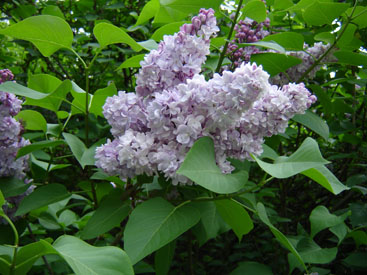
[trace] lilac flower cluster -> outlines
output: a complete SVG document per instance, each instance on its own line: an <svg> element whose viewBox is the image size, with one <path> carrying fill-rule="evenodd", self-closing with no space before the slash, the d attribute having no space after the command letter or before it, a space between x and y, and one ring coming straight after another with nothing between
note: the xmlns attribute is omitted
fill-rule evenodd
<svg viewBox="0 0 367 275"><path fill-rule="evenodd" d="M24 178L25 174L24 170L26 169L28 157L23 157L16 160L15 159L18 149L30 143L19 135L23 129L21 125L13 116L20 112L22 101L18 99L15 95L0 91L0 166L0 177L15 176L20 179ZM0 70L0 84L13 79L13 75L8 69Z"/></svg>
<svg viewBox="0 0 367 275"><path fill-rule="evenodd" d="M166 36L159 46L159 51L153 51L145 57L138 75L136 93L119 92L118 95L108 98L104 106L104 115L112 127L111 132L115 138L96 149L96 165L111 175L118 175L123 179L145 173L149 175L160 173L171 179L173 184L190 183L186 177L176 174L187 153L197 139L204 136L210 136L214 141L217 164L225 174L234 170L226 158L250 159L250 153L258 155L262 152L263 137L284 131L290 118L297 113L302 113L316 100L303 85L292 84L279 88L270 84L268 74L255 64L242 64L234 72L224 71L222 75L216 74L209 80L205 80L204 76L199 74L202 64L205 60L205 54L209 53L209 38L218 31L214 11L210 10L201 10L199 16L193 18L192 24L182 26L180 32L172 36ZM169 74L173 77L170 83L168 79ZM175 48L168 42L175 43ZM194 62L192 56L198 57ZM192 45L189 40L196 41Z"/></svg>
<svg viewBox="0 0 367 275"><path fill-rule="evenodd" d="M21 137L21 133L23 129L21 124L13 117L20 111L22 102L15 95L0 91L0 177L10 177L14 176L17 178L25 181L25 183L29 183L30 181L25 179L25 171L28 167L28 156L20 157L22 158L15 159L19 148L29 144L29 141ZM33 187L25 193L19 196L7 198L8 203L2 207L9 217L16 211L16 207L22 198L32 191ZM9 81L13 79L13 75L10 70L4 69L0 71L0 84L6 81Z"/></svg>
<svg viewBox="0 0 367 275"><path fill-rule="evenodd" d="M302 60L302 63L299 64L288 69L285 74L281 73L271 78L271 83L278 85L282 85L287 84L291 82L296 82L315 62L318 59L329 49L330 45L328 44L326 45L321 42L317 42L312 47L305 43L304 46L304 51L290 51L285 54L296 57ZM316 76L316 72L319 71L322 65L317 65L307 74L307 79L312 79ZM329 62L336 61L332 54L329 54L323 58L321 62Z"/></svg>
<svg viewBox="0 0 367 275"><path fill-rule="evenodd" d="M235 26L235 38L228 44L227 53L228 57L232 62L235 68L240 66L241 62L249 62L251 55L256 53L260 53L260 50L255 46L248 46L244 47L237 44L244 43L251 43L256 42L262 39L270 33L263 28L268 28L270 24L270 19L268 18L263 22L259 23L251 19L247 18L244 20L240 20Z"/></svg>

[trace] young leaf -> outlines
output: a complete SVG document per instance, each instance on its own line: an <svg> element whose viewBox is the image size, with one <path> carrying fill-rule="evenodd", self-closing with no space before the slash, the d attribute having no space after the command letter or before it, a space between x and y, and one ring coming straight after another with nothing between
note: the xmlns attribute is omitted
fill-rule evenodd
<svg viewBox="0 0 367 275"><path fill-rule="evenodd" d="M19 158L32 152L45 148L54 147L66 143L62 140L42 140L44 141L35 142L26 146L22 147L18 150L17 157L18 158Z"/></svg>
<svg viewBox="0 0 367 275"><path fill-rule="evenodd" d="M117 71L122 69L125 68L138 68L140 67L140 63L143 59L144 61L145 54L138 54L140 55L136 55L127 59L116 69Z"/></svg>
<svg viewBox="0 0 367 275"><path fill-rule="evenodd" d="M310 178L318 183L329 191L336 195L340 193L345 190L349 190L350 188L341 183L330 170L323 165L321 166L315 167L302 172L302 174Z"/></svg>
<svg viewBox="0 0 367 275"><path fill-rule="evenodd" d="M245 19L247 17L252 19L258 22L262 22L265 21L266 17L266 10L264 2L260 1L253 1L246 3L243 9L241 10L242 14L241 19Z"/></svg>
<svg viewBox="0 0 367 275"><path fill-rule="evenodd" d="M232 229L235 233L239 240L240 243L243 235L248 234L252 230L254 226L250 216L245 209L236 202L232 200L216 200L215 204L220 215L223 219Z"/></svg>
<svg viewBox="0 0 367 275"><path fill-rule="evenodd" d="M324 229L332 227L342 223L349 214L349 212L341 216L337 216L333 214L330 214L329 210L324 206L320 205L319 204L311 213L309 219L310 219L311 227L311 236L312 238L319 232Z"/></svg>
<svg viewBox="0 0 367 275"><path fill-rule="evenodd" d="M30 130L42 130L45 134L47 130L47 122L41 113L38 112L33 110L21 110L16 116L17 120L19 120L23 122L24 126L25 129Z"/></svg>
<svg viewBox="0 0 367 275"><path fill-rule="evenodd" d="M253 54L251 57L251 61L263 66L264 70L268 72L271 76L273 76L281 72L284 72L291 67L299 64L303 61L295 57L277 53L261 53L259 54Z"/></svg>
<svg viewBox="0 0 367 275"><path fill-rule="evenodd" d="M329 137L329 128L326 122L317 115L312 112L308 110L307 110L305 114L297 114L291 119L307 127L322 137L327 141Z"/></svg>
<svg viewBox="0 0 367 275"><path fill-rule="evenodd" d="M150 19L154 17L158 11L159 10L160 2L159 0L152 0L147 3L146 3L141 12L139 16L135 25L136 26L141 25L148 21Z"/></svg>
<svg viewBox="0 0 367 275"><path fill-rule="evenodd" d="M287 178L312 168L318 167L329 162L323 158L319 150L317 142L311 138L308 137L301 145L291 156L287 157L279 157L275 160L273 164L268 163L261 160L254 156L253 157L260 167L266 172L272 176L278 178Z"/></svg>
<svg viewBox="0 0 367 275"><path fill-rule="evenodd" d="M126 253L118 247L107 246L103 247L95 247L73 236L63 235L56 240L53 245L54 249L62 256L72 269L76 275L101 275L110 274L133 275L134 273L130 260Z"/></svg>
<svg viewBox="0 0 367 275"><path fill-rule="evenodd" d="M0 34L8 35L15 38L32 42L46 58L48 57L61 48L71 49L73 38L73 33L70 27L66 21L56 16L46 15L40 15L27 18L20 22L10 26L5 29L0 30Z"/></svg>
<svg viewBox="0 0 367 275"><path fill-rule="evenodd" d="M61 201L70 196L70 193L66 189L64 185L58 184L49 184L37 188L30 194L23 199L20 204L15 214L16 216L23 215L27 213L32 210L37 209L55 202Z"/></svg>
<svg viewBox="0 0 367 275"><path fill-rule="evenodd" d="M238 191L246 184L248 177L248 173L242 170L232 174L223 174L216 164L213 140L208 137L203 137L196 141L193 146L187 154L185 159L177 173L187 177L199 185L211 191L222 194L233 193Z"/></svg>
<svg viewBox="0 0 367 275"><path fill-rule="evenodd" d="M298 252L284 234L280 232L277 228L272 225L267 215L266 210L264 206L260 201L257 205L258 215L260 219L264 224L268 226L271 231L278 241L288 249L297 259L305 269L307 269L303 260Z"/></svg>
<svg viewBox="0 0 367 275"><path fill-rule="evenodd" d="M186 204L184 205L175 207L168 202L159 197L157 198L149 199L136 207L130 216L124 232L124 247L132 262L134 264L148 255L172 241L196 224L200 218L199 212L191 206Z"/></svg>
<svg viewBox="0 0 367 275"><path fill-rule="evenodd" d="M138 52L138 51L142 50L142 47L132 38L124 31L121 29L111 24L105 23L103 22L98 24L94 27L93 32L101 48L103 48L109 45L119 43L124 43L129 45L133 50Z"/></svg>
<svg viewBox="0 0 367 275"><path fill-rule="evenodd" d="M91 239L97 237L102 234L106 232L119 225L121 221L125 219L131 209L129 205L129 201L122 202L121 199L122 191L118 190L113 190L111 194L107 195L101 202L98 208L94 213L87 223L81 234L81 238L86 239Z"/></svg>

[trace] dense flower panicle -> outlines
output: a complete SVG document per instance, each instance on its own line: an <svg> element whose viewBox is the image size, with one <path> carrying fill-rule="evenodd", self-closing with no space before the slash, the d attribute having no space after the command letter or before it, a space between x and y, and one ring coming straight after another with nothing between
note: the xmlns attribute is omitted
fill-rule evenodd
<svg viewBox="0 0 367 275"><path fill-rule="evenodd" d="M206 10L201 9L199 15L193 18L191 24L186 24L181 27L180 31L172 36L165 35L157 50L152 50L141 63L141 68L137 76L136 85L137 83L136 92L139 96L146 96L156 91L160 91L174 87L180 83L183 83L201 71L201 67L209 53L209 49L210 43L209 38L215 34L219 30L216 24L216 20L213 9Z"/></svg>
<svg viewBox="0 0 367 275"><path fill-rule="evenodd" d="M103 113L112 127L111 132L115 139L96 149L96 165L109 174L118 175L122 178L132 177L144 173L150 175L162 173L168 178L172 179L173 184L190 182L187 178L176 173L187 153L197 139L204 136L213 137L217 163L223 173L229 173L234 169L227 160L228 156L242 159L250 159L250 153L257 155L261 154L264 137L284 131L290 118L297 113L302 113L316 100L302 84L290 84L280 89L276 86L272 86L269 82L269 75L257 64L243 63L234 72L224 71L222 75L216 74L207 81L203 75L198 74L200 68L191 76L171 86L161 85L149 90L149 97L144 93L131 93L121 92L117 95L107 99ZM185 32L192 34L203 31L202 37L207 33L199 23L208 22L208 18L213 12L201 10L200 15L192 20L192 24L183 26L180 33ZM179 48L181 54L190 56L190 52ZM139 72L140 79L144 78L145 70ZM179 35L175 34L170 38L166 36L168 40ZM169 64L167 68L173 68L173 64ZM157 71L161 73L160 68L156 67ZM210 25L210 29L214 29L214 25Z"/></svg>
<svg viewBox="0 0 367 275"><path fill-rule="evenodd" d="M17 152L22 147L29 144L29 141L21 137L21 133L23 129L22 125L13 117L15 115L20 111L22 102L15 95L0 91L0 177L15 177L25 181L25 183L30 183L25 177L25 171L28 167L28 156L24 156L16 159ZM7 204L3 205L3 209L8 216L12 218L22 198L32 191L34 187L30 187L24 194L8 198L7 199ZM4 82L13 80L13 75L9 70L5 69L0 71L0 84Z"/></svg>
<svg viewBox="0 0 367 275"><path fill-rule="evenodd" d="M270 23L269 17L265 21L259 23L253 20L247 18L244 20L240 20L235 26L235 38L228 45L227 51L228 57L233 63L234 67L239 67L242 62L249 62L252 54L260 53L260 51L257 47L253 46L248 46L244 47L236 44L243 43L251 43L256 42L262 39L270 33L264 28L269 27Z"/></svg>
<svg viewBox="0 0 367 275"><path fill-rule="evenodd" d="M287 78L285 74L281 73L271 78L271 83L278 85L283 85L287 84L291 82L296 82L315 62L318 59L329 49L330 45L328 44L326 45L321 42L317 42L312 47L304 43L304 51L290 51L285 54L296 57L303 61L299 64L290 68L286 72L288 76ZM323 66L321 65L317 65L307 74L307 79L312 79L316 76L316 72ZM331 53L327 55L320 61L325 62L331 62L336 60Z"/></svg>

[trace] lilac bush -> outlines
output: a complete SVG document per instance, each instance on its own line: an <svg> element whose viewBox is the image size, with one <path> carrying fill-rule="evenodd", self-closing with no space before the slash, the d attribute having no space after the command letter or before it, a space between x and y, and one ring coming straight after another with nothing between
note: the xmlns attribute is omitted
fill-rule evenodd
<svg viewBox="0 0 367 275"><path fill-rule="evenodd" d="M165 36L158 49L149 53L141 63L142 67L138 73L136 93L128 93L121 91L118 95L108 98L104 106L104 115L112 127L111 132L115 139L96 149L96 165L109 174L118 175L124 179L145 173L149 175L163 173L166 178L172 179L172 184L191 183L186 177L176 174L187 153L197 139L204 136L210 136L214 141L217 163L223 173L230 173L233 169L227 158L232 157L242 160L251 158L250 154L261 155L264 138L284 131L290 118L297 113L303 113L317 99L301 84L289 84L281 88L270 84L268 73L254 63L242 64L232 72L224 71L221 75L215 74L208 81L200 74L201 66L209 53L209 38L218 32L213 9L203 10L192 19L192 23L183 25L178 33L171 36Z"/></svg>

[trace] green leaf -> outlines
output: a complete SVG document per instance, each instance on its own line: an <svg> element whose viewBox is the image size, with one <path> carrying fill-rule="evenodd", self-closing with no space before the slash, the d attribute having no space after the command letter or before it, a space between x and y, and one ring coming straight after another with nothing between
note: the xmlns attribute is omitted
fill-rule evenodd
<svg viewBox="0 0 367 275"><path fill-rule="evenodd" d="M353 11L354 11L353 16L354 19L351 21L353 24L357 24L359 27L359 29L363 29L363 28L367 27L367 16L366 18L367 12L367 7L361 6L356 6L354 9L353 7L349 8L346 12L346 15L350 16L352 12Z"/></svg>
<svg viewBox="0 0 367 275"><path fill-rule="evenodd" d="M329 128L326 122L317 115L311 111L307 110L305 114L297 114L291 119L305 126L321 136L322 137L327 141L329 137Z"/></svg>
<svg viewBox="0 0 367 275"><path fill-rule="evenodd" d="M201 8L212 8L217 11L219 10L219 6L222 2L222 0L199 0L201 1L195 0L160 0L160 6L158 11L154 19L153 23L165 23L176 22L185 18L190 14L197 14Z"/></svg>
<svg viewBox="0 0 367 275"><path fill-rule="evenodd" d="M66 189L64 185L58 184L49 184L37 188L30 194L23 199L20 204L15 214L17 216L23 215L35 209L42 208L40 207L46 206L52 203L60 201L70 196L70 193Z"/></svg>
<svg viewBox="0 0 367 275"><path fill-rule="evenodd" d="M234 193L240 190L245 184L248 178L248 173L244 170L231 174L224 175L216 164L213 140L208 137L203 137L196 141L193 146L187 154L184 161L176 173L187 177L199 185L211 191L222 194Z"/></svg>
<svg viewBox="0 0 367 275"><path fill-rule="evenodd" d="M283 10L288 8L294 6L294 4L292 0L274 0L274 4L273 6L275 10Z"/></svg>
<svg viewBox="0 0 367 275"><path fill-rule="evenodd" d="M281 46L285 49L289 51L301 51L303 50L304 42L304 38L301 34L293 32L283 32L281 33L280 33L269 35L263 38L262 41L273 41Z"/></svg>
<svg viewBox="0 0 367 275"><path fill-rule="evenodd" d="M72 109L71 107L72 114L85 113L86 109L86 92L78 86L75 82L71 81L72 86L71 93L74 99L73 98L72 105ZM92 96L89 92L88 94L88 110L90 109L91 103L93 99L93 94Z"/></svg>
<svg viewBox="0 0 367 275"><path fill-rule="evenodd" d="M132 262L134 264L148 255L169 243L196 224L200 218L199 212L191 206L186 204L175 207L161 198L154 198L146 201L136 207L131 214L125 229L124 236L124 247Z"/></svg>
<svg viewBox="0 0 367 275"><path fill-rule="evenodd" d="M333 214L330 214L329 210L324 206L320 205L315 208L314 208L309 217L311 225L311 236L312 238L319 232L324 229L332 227L337 225L341 223L345 220L346 216L346 215L340 216L337 216ZM347 211L347 215L350 215L349 214Z"/></svg>
<svg viewBox="0 0 367 275"><path fill-rule="evenodd" d="M325 24L331 24L332 21L337 18L345 11L349 8L349 4L345 3L325 2L315 1L312 5L308 6L303 14L304 19L306 23L315 26L319 26Z"/></svg>
<svg viewBox="0 0 367 275"><path fill-rule="evenodd" d="M159 10L160 5L159 0L152 0L147 3L146 3L141 12L139 16L135 25L137 26L143 24L156 15Z"/></svg>
<svg viewBox="0 0 367 275"><path fill-rule="evenodd" d="M21 110L16 116L17 120L20 120L24 126L25 129L30 130L41 130L44 132L48 131L47 130L47 122L40 112L39 114L39 112L32 110Z"/></svg>
<svg viewBox="0 0 367 275"><path fill-rule="evenodd" d="M267 215L266 210L264 206L260 201L257 205L258 215L261 221L268 226L271 231L278 241L292 253L297 259L305 269L307 269L300 255L289 240L288 241L287 237L276 228L272 225Z"/></svg>
<svg viewBox="0 0 367 275"><path fill-rule="evenodd" d="M335 39L335 36L329 32L323 32L316 34L314 37L315 40L318 41L323 41L323 42L331 44L334 43Z"/></svg>
<svg viewBox="0 0 367 275"><path fill-rule="evenodd" d="M145 54L139 54L125 60L116 70L120 70L124 68L139 68L141 67L140 63L143 59L144 61Z"/></svg>
<svg viewBox="0 0 367 275"><path fill-rule="evenodd" d="M252 230L254 226L250 216L244 208L235 201L231 199L232 200L218 200L214 202L217 208L218 212L222 218L232 229L234 231L240 242L242 238L242 236L248 234Z"/></svg>
<svg viewBox="0 0 367 275"><path fill-rule="evenodd" d="M78 161L84 170L85 165L83 165L82 159L83 155L87 148L86 147L82 141L76 136L68 133L63 133L63 137L64 137L66 142L69 146L74 156Z"/></svg>
<svg viewBox="0 0 367 275"><path fill-rule="evenodd" d="M254 156L253 157L260 167L266 172L272 176L278 178L287 178L295 175L309 169L321 166L321 165L330 163L323 158L319 150L317 142L311 138L307 137L301 145L291 156L287 157L279 157L275 160L273 164L267 163L261 160Z"/></svg>
<svg viewBox="0 0 367 275"><path fill-rule="evenodd" d="M243 262L240 262L238 267L229 274L232 275L244 275L242 274L251 275L271 275L273 274L270 267L266 266L266 265L251 261L247 261Z"/></svg>
<svg viewBox="0 0 367 275"><path fill-rule="evenodd" d="M335 246L335 248L322 248L318 245L311 239L307 237L300 240L297 245L297 249L302 258L305 263L320 264L325 264L329 263L335 259L338 250Z"/></svg>
<svg viewBox="0 0 367 275"><path fill-rule="evenodd" d="M106 143L106 138L102 138L94 144L89 148L85 150L81 158L81 163L83 170L84 168L84 167L88 165L93 166L95 165L95 158L96 148L100 146L105 143Z"/></svg>
<svg viewBox="0 0 367 275"><path fill-rule="evenodd" d="M0 209L2 206L5 202L4 194L3 196L1 189L0 192Z"/></svg>
<svg viewBox="0 0 367 275"><path fill-rule="evenodd" d="M23 96L28 98L37 99L42 99L48 96L47 94L44 94L28 88L12 81L8 81L1 84L0 85L0 89L1 91L11 93L19 96Z"/></svg>
<svg viewBox="0 0 367 275"><path fill-rule="evenodd" d="M98 208L89 220L81 233L81 238L86 239L91 239L96 237L107 232L113 228L119 226L120 222L126 218L128 214L131 209L129 205L131 203L128 201L122 201L121 198L122 194L122 190L118 189L119 190L114 190L102 200Z"/></svg>
<svg viewBox="0 0 367 275"><path fill-rule="evenodd" d="M254 46L267 48L272 49L284 54L285 53L285 49L277 43L273 42L257 41L259 42L247 43L241 43L237 45L242 46Z"/></svg>
<svg viewBox="0 0 367 275"><path fill-rule="evenodd" d="M0 189L4 196L6 198L18 195L23 193L29 188L30 184L25 184L24 181L19 179L15 177L1 177L0 180Z"/></svg>
<svg viewBox="0 0 367 275"><path fill-rule="evenodd" d="M174 254L176 245L176 241L175 240L156 251L154 260L155 268L155 273L158 275L164 275L168 274L169 270Z"/></svg>
<svg viewBox="0 0 367 275"><path fill-rule="evenodd" d="M71 47L73 39L73 33L70 27L66 21L56 16L46 15L40 15L27 18L20 22L10 26L5 29L0 30L0 34L4 34L16 38L32 42L45 57L48 57L61 48L72 49Z"/></svg>
<svg viewBox="0 0 367 275"><path fill-rule="evenodd" d="M341 183L330 170L323 165L318 167L312 168L302 172L302 174L310 178L318 183L329 191L336 195L340 193L345 190L349 190L350 188Z"/></svg>
<svg viewBox="0 0 367 275"><path fill-rule="evenodd" d="M63 100L64 100L71 89L71 84L70 80L65 80L62 82L56 78L52 76L48 75L32 75L29 79L28 86L32 89L39 91L43 94L42 98L38 98L28 97L24 104L29 105L37 106L48 109L52 111L57 112L59 109Z"/></svg>
<svg viewBox="0 0 367 275"><path fill-rule="evenodd" d="M100 116L103 117L102 110L103 112L103 105L104 105L107 98L117 94L117 90L115 84L112 82L110 85L105 88L101 89L99 89L94 93L91 104L89 112L95 114L96 116Z"/></svg>
<svg viewBox="0 0 367 275"><path fill-rule="evenodd" d="M149 40L139 42L137 43L145 49L149 51L158 49L158 45L153 39L149 39Z"/></svg>
<svg viewBox="0 0 367 275"><path fill-rule="evenodd" d="M42 15L51 15L59 17L62 19L65 19L64 15L58 6L51 5L47 5L42 11Z"/></svg>
<svg viewBox="0 0 367 275"><path fill-rule="evenodd" d="M339 63L347 64L357 66L367 66L367 55L366 55L362 53L356 53L354 52L341 50L334 53L334 56L337 57ZM0 87L1 89L1 85Z"/></svg>
<svg viewBox="0 0 367 275"><path fill-rule="evenodd" d="M109 45L119 43L124 43L130 46L134 51L138 51L142 50L142 47L132 38L124 31L121 29L111 24L105 23L103 22L96 25L93 30L93 33L97 40L100 45L101 49Z"/></svg>
<svg viewBox="0 0 367 275"><path fill-rule="evenodd" d="M252 19L258 22L262 22L265 21L266 17L266 9L265 4L261 1L253 1L246 3L243 9L241 10L242 14L241 19L243 19L247 17Z"/></svg>
<svg viewBox="0 0 367 275"><path fill-rule="evenodd" d="M367 262L366 260L367 256L367 252L355 252L350 254L349 253L348 257L343 260L343 263L347 265L348 266L356 268L361 268L366 269L367 267Z"/></svg>
<svg viewBox="0 0 367 275"><path fill-rule="evenodd" d="M192 23L188 21L184 21L186 22L175 22L167 24L163 26L158 29L152 34L151 39L152 39L158 42L162 40L164 35L172 35L180 30L180 28L183 24L188 23Z"/></svg>
<svg viewBox="0 0 367 275"><path fill-rule="evenodd" d="M64 235L58 238L53 245L54 249L62 256L72 269L76 275L119 275L117 274L126 275L133 275L134 273L130 260L126 253L118 247L107 246L103 247L95 247L73 236Z"/></svg>
<svg viewBox="0 0 367 275"><path fill-rule="evenodd" d="M16 274L27 274L27 272L31 269L33 265L37 260L39 258L42 256L50 254L56 254L56 252L53 248L48 242L44 240L40 240L40 241L32 243L29 244L20 248L17 254L16 260L15 273Z"/></svg>
<svg viewBox="0 0 367 275"><path fill-rule="evenodd" d="M337 236L338 240L338 246L339 246L346 236L349 230L345 223L343 222L328 229L336 236Z"/></svg>
<svg viewBox="0 0 367 275"><path fill-rule="evenodd" d="M48 148L57 146L66 143L62 140L42 140L44 141L35 142L19 149L17 154L17 158L19 158L21 157L37 150L40 150L44 148Z"/></svg>
<svg viewBox="0 0 367 275"><path fill-rule="evenodd" d="M251 61L263 66L264 70L268 72L271 76L273 76L281 72L285 72L288 69L292 67L301 63L302 61L298 58L277 53L262 53L260 54L253 54L251 57Z"/></svg>

